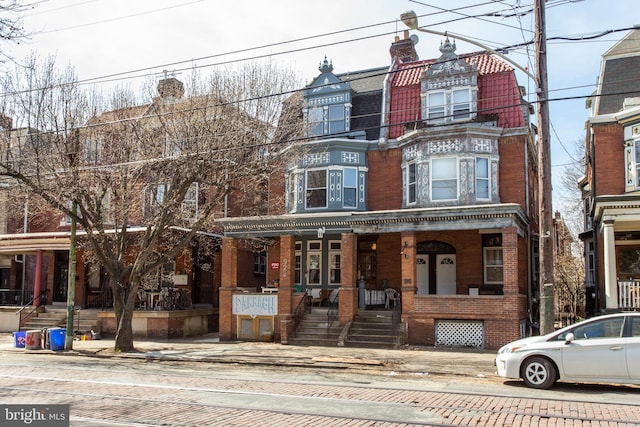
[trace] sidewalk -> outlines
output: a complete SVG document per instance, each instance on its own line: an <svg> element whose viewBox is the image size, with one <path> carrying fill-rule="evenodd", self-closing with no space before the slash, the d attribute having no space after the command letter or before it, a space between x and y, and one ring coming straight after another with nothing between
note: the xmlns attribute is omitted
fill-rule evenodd
<svg viewBox="0 0 640 427"><path fill-rule="evenodd" d="M495 352L466 349L454 350L429 347L415 347L399 350L390 350L359 348L300 346L282 345L278 343L250 342L220 342L216 333L184 339L166 340L133 340L137 352L125 353L114 353L114 339L73 341L73 349L69 351L55 351L44 349L35 350L15 347L14 339L12 333L0 333L0 354L5 352L49 354L53 356L85 355L94 357L135 358L146 360L162 360L244 364L250 365L304 367L379 371L388 374L439 375L458 375L472 377L495 377L495 368L494 364Z"/></svg>

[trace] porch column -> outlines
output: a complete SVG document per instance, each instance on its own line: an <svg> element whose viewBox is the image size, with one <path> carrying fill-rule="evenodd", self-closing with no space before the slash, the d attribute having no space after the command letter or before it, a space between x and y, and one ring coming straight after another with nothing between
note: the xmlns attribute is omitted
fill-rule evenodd
<svg viewBox="0 0 640 427"><path fill-rule="evenodd" d="M293 328L293 293L295 289L295 236L289 235L280 236L280 265L278 294L278 312L280 342L283 344L288 344L288 339L294 331Z"/></svg>
<svg viewBox="0 0 640 427"><path fill-rule="evenodd" d="M341 285L339 297L339 305L338 320L341 325L353 321L358 309L358 294L357 271L357 235L353 233L343 233L341 239Z"/></svg>
<svg viewBox="0 0 640 427"><path fill-rule="evenodd" d="M42 274L43 254L43 250L38 250L36 257L36 266L34 282L34 287L33 306L40 306L40 300L39 296L42 290ZM25 263L23 263L23 270L25 267Z"/></svg>
<svg viewBox="0 0 640 427"><path fill-rule="evenodd" d="M219 292L219 337L220 341L229 341L235 339L237 334L234 328L235 323L232 312L233 294L237 289L237 274L238 240L234 238L222 237L221 264L221 286Z"/></svg>
<svg viewBox="0 0 640 427"><path fill-rule="evenodd" d="M614 220L605 220L603 224L604 250L604 280L605 302L605 308L610 309L618 309L618 294L616 274L617 269L616 266L615 241L614 226Z"/></svg>
<svg viewBox="0 0 640 427"><path fill-rule="evenodd" d="M402 309L403 314L415 311L415 296L417 288L417 283L416 256L417 250L416 248L417 240L414 232L401 232L401 274L402 280L401 287Z"/></svg>
<svg viewBox="0 0 640 427"><path fill-rule="evenodd" d="M486 344L492 347L498 347L507 342L521 338L520 333L520 322L526 318L526 298L521 298L519 284L522 278L523 284L526 279L519 274L520 270L519 266L521 261L520 257L519 248L518 227L507 227L502 229L503 288L502 307L496 307L496 312L502 315L498 326L493 322L486 322ZM499 339L492 338L492 335L500 335Z"/></svg>

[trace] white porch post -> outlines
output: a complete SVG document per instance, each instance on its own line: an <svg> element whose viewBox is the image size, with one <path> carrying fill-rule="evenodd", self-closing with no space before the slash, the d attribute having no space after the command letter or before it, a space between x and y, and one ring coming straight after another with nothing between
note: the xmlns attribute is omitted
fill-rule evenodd
<svg viewBox="0 0 640 427"><path fill-rule="evenodd" d="M616 271L615 239L614 230L614 220L605 220L603 224L604 250L604 281L605 301L607 309L618 309L618 295Z"/></svg>

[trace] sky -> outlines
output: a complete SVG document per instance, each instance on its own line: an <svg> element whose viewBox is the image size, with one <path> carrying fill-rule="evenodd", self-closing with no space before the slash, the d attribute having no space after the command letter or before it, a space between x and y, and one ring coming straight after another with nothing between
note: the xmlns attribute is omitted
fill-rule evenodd
<svg viewBox="0 0 640 427"><path fill-rule="evenodd" d="M137 88L146 79L159 79L165 70L179 76L196 66L204 76L210 70L253 58L269 57L282 67L293 68L304 85L319 74L318 67L325 56L332 62L336 74L390 65L389 47L395 35L401 36L406 28L398 18L406 10L414 10L419 17L419 25L431 30L462 36L495 49L530 42L534 37L533 0L328 0L312 2L307 0L127 0L21 0L25 4L33 5L24 13L23 24L31 38L16 45L4 43L1 47L18 61L34 52L44 57L54 55L61 68L71 64L80 80L90 80L103 89L116 84ZM551 158L553 179L554 209L562 211L565 207L560 177L566 167L577 164L576 147L585 138L584 124L589 115L584 98L593 92L600 68L601 55L628 33L620 30L640 24L636 0L546 0L547 58L551 129ZM438 58L442 36L412 31L419 39L416 49L421 59ZM535 53L533 43L525 47L509 50L507 57L533 73L535 69ZM517 69L518 83L528 91L527 100L535 102L535 82ZM458 54L481 50L477 47L456 39ZM592 37L609 30L615 31L601 37ZM569 37L577 40L552 40L558 37Z"/></svg>

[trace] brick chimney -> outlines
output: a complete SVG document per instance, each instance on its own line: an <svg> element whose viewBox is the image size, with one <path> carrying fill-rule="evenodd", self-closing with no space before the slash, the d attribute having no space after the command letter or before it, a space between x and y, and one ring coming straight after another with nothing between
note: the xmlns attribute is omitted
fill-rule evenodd
<svg viewBox="0 0 640 427"><path fill-rule="evenodd" d="M410 62L418 60L418 56L415 48L415 44L414 40L410 38L408 30L405 30L403 35L405 38L401 39L396 35L394 41L389 49L391 57L395 62L396 58L402 62Z"/></svg>
<svg viewBox="0 0 640 427"><path fill-rule="evenodd" d="M182 82L173 77L169 77L163 79L158 82L157 90L161 98L166 98L170 97L177 98L181 98L184 94L184 86Z"/></svg>
<svg viewBox="0 0 640 427"><path fill-rule="evenodd" d="M0 114L0 127L4 130L12 130L12 118L4 115Z"/></svg>

